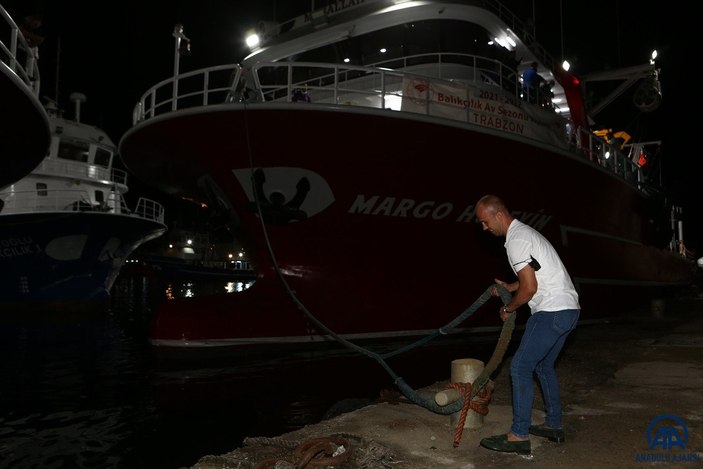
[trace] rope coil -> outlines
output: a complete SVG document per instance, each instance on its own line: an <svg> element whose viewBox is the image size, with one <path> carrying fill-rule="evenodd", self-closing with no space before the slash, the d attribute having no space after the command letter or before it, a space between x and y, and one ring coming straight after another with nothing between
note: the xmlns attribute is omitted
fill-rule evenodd
<svg viewBox="0 0 703 469"><path fill-rule="evenodd" d="M346 461L351 456L351 447L346 439L339 437L327 437L308 440L297 447L294 453L296 462L295 469L302 469L310 467L319 467L336 466Z"/></svg>
<svg viewBox="0 0 703 469"><path fill-rule="evenodd" d="M299 444L295 449L292 457L284 458L270 458L260 462L253 469L270 469L284 466L293 469L305 469L319 467L339 466L348 460L352 453L352 448L347 439L335 436L326 437L307 440Z"/></svg>

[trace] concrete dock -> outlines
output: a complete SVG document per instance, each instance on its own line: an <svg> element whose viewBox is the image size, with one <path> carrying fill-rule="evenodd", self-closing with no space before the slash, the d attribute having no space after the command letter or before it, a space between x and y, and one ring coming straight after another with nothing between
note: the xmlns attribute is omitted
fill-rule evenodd
<svg viewBox="0 0 703 469"><path fill-rule="evenodd" d="M509 372L510 353L505 356L503 364L493 376L495 386L488 412L478 429L464 428L458 447L453 445L456 429L449 416L437 414L410 402L400 395L382 397L378 402L274 438L247 438L241 447L225 454L203 456L191 469L243 469L327 467L378 469L414 469L445 468L449 469L533 467L546 468L578 467L599 468L668 467L702 467L703 462L703 295L694 287L691 292L646 310L630 313L608 322L581 326L572 334L556 367L561 383L566 441L560 444L531 436L532 453L528 456L490 451L479 446L481 438L508 432L511 421L511 394ZM543 423L543 405L539 388L536 383L533 423ZM315 445L338 447L337 455L319 452L315 459L303 460ZM447 382L440 382L419 391L429 397L446 388Z"/></svg>

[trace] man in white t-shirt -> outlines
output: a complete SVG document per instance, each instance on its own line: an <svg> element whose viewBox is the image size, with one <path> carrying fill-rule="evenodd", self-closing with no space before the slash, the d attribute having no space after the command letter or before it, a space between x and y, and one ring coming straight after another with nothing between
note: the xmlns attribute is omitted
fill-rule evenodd
<svg viewBox="0 0 703 469"><path fill-rule="evenodd" d="M506 236L505 247L510 264L518 279L510 284L495 278L496 283L505 287L513 296L509 303L501 307L499 314L504 321L521 306L528 304L531 311L519 346L512 360L510 369L513 394L513 422L509 433L481 439L481 446L497 451L529 454L531 450L529 434L546 438L555 442L563 442L565 437L561 421L562 414L559 387L554 365L569 333L575 328L580 312L578 296L571 279L555 249L541 233L513 217L502 200L494 195L486 195L479 200L476 206L476 215L483 228L496 236ZM538 377L544 398L546 415L544 425L531 425L533 394L533 373ZM498 296L498 291L493 291L494 296Z"/></svg>

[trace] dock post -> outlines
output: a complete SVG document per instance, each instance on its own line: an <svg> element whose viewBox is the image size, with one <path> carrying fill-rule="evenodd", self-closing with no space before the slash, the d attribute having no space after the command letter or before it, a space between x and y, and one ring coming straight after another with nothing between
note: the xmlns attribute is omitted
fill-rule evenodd
<svg viewBox="0 0 703 469"><path fill-rule="evenodd" d="M473 383L483 371L485 365L482 361L475 359L467 358L465 359L456 359L451 362L451 377L450 381L453 383ZM458 390L453 389L449 389L440 392L435 395L435 402L439 405L443 406L455 401L462 397ZM469 409L464 424L464 428L476 429L483 425L483 416L472 409ZM456 426L461 413L461 411L451 414L450 421L452 426Z"/></svg>

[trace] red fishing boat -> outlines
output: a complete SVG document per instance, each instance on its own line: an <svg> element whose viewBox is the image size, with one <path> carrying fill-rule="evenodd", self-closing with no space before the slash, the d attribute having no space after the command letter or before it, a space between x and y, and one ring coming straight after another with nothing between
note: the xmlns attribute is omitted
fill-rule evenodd
<svg viewBox="0 0 703 469"><path fill-rule="evenodd" d="M554 62L522 22L496 1L421 1L359 0L333 2L281 24L259 24L260 41L242 62L177 74L146 91L134 110L134 126L121 138L120 153L130 169L163 190L202 200L230 224L257 274L254 284L243 292L169 301L156 310L151 340L155 346L189 348L305 343L332 340L335 335L354 340L422 336L448 323L473 303L498 278L511 278L501 241L482 232L474 217L474 203L486 192L503 196L518 218L541 231L558 249L579 291L584 321L607 317L691 282L695 264L681 254L680 226L643 165L657 142L637 143L637 135L621 140L611 132L594 134L582 93L587 77L576 77ZM636 112L654 112L661 98L655 62L591 78L616 78L636 84ZM496 331L500 324L493 306L466 319L458 328L473 333ZM528 93L521 81L522 71L534 62L548 87ZM189 40L178 25L174 33L178 49Z"/></svg>

